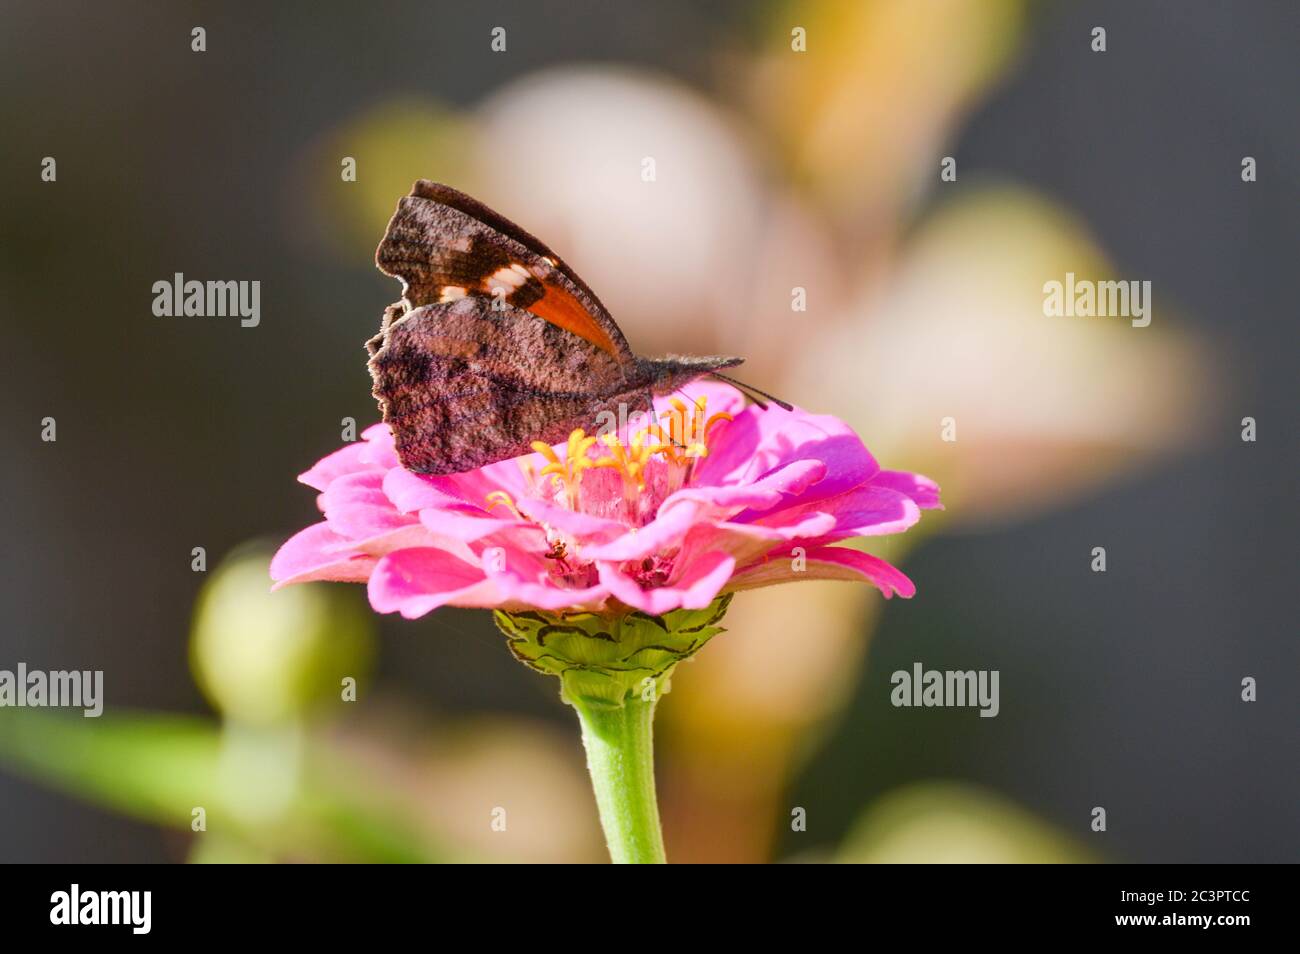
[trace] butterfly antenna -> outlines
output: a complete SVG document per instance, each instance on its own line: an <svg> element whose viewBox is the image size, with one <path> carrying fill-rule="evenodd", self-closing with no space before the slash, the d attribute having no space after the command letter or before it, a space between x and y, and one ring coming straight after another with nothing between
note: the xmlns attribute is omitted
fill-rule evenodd
<svg viewBox="0 0 1300 954"><path fill-rule="evenodd" d="M737 387L762 408L767 408L764 403L757 395L767 399L788 412L793 412L793 406L785 401L755 387L746 384L714 370L710 375Z"/></svg>

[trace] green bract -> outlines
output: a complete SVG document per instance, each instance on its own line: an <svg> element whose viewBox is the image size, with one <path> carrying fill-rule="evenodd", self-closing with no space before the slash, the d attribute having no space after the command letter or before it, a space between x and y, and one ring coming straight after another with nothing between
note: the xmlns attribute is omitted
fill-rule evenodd
<svg viewBox="0 0 1300 954"><path fill-rule="evenodd" d="M622 707L631 696L651 702L668 690L668 680L677 664L693 655L713 636L725 630L720 624L732 597L728 593L701 610L678 609L656 618L635 610L621 614L494 611L496 625L507 637L511 651L520 661L539 671L561 677L561 697L570 705Z"/></svg>

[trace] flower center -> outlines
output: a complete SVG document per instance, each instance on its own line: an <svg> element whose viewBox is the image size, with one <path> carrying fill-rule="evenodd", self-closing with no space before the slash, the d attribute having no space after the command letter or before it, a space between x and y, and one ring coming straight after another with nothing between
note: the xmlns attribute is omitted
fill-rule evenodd
<svg viewBox="0 0 1300 954"><path fill-rule="evenodd" d="M669 401L670 409L626 441L617 434L587 435L582 428L574 429L563 448L563 456L547 443L533 442L532 447L546 461L537 473L529 460L519 461L531 494L582 513L622 520L633 532L653 519L664 499L691 482L697 462L709 454L714 427L733 418L725 412L707 413L707 397L702 395L689 404L675 397ZM595 569L583 561L577 541L545 525L552 575L574 583L585 578ZM645 585L662 585L672 573L671 554L651 556L628 569ZM502 490L487 494L488 509L501 505L521 517L511 497Z"/></svg>

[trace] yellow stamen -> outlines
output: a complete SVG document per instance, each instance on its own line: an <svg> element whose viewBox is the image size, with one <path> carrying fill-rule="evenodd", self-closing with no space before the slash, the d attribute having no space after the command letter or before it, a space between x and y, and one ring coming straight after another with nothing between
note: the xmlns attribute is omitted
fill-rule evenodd
<svg viewBox="0 0 1300 954"><path fill-rule="evenodd" d="M498 490L490 492L486 495L485 500L489 511L496 506L502 506L511 511L517 519L523 520L525 519L518 510L512 498L504 491Z"/></svg>
<svg viewBox="0 0 1300 954"><path fill-rule="evenodd" d="M558 458L551 446L541 441L534 441L530 444L536 452L544 456L550 462L554 464L559 464Z"/></svg>
<svg viewBox="0 0 1300 954"><path fill-rule="evenodd" d="M718 423L733 420L733 416L726 412L717 412L708 418L704 428L704 437L706 440L713 427Z"/></svg>
<svg viewBox="0 0 1300 954"><path fill-rule="evenodd" d="M545 461L537 472L528 461L520 465L531 487L533 480L549 477L557 490L563 491L568 507L579 510L582 474L590 468L614 469L620 476L629 519L635 523L641 516L642 498L646 490L651 459L662 454L669 466L667 473L668 492L674 492L689 480L695 461L708 455L711 432L718 423L731 420L732 416L724 412L707 414L707 397L701 395L689 405L677 398L669 398L670 409L655 423L639 431L626 444L615 434L600 435L606 454L592 457L590 450L599 443L597 436L589 436L580 428L571 431L561 456L552 446L540 441L532 442L531 446ZM504 493L496 492L489 498L501 497L495 502L514 508Z"/></svg>
<svg viewBox="0 0 1300 954"><path fill-rule="evenodd" d="M707 396L701 395L694 402L689 411L687 405L676 397L669 400L673 410L668 412L669 424L668 432L661 425L653 425L649 430L665 445L663 449L666 457L675 464L684 466L694 460L708 455L708 438L714 426L723 421L732 421L732 415L724 412L707 415Z"/></svg>
<svg viewBox="0 0 1300 954"><path fill-rule="evenodd" d="M636 434L629 445L625 446L616 435L604 435L602 439L612 456L596 461L595 466L617 469L624 479L625 483L633 485L638 491L644 490L647 465L654 454L661 452L664 448L662 444L646 442L646 437L651 433L649 427Z"/></svg>
<svg viewBox="0 0 1300 954"><path fill-rule="evenodd" d="M634 436L630 444L626 445L614 434L603 435L602 440L611 456L600 458L594 466L618 470L622 479L624 497L629 519L635 522L639 515L641 495L646 486L647 467L653 455L664 449L661 444L647 442L646 437L649 432L648 427Z"/></svg>
<svg viewBox="0 0 1300 954"><path fill-rule="evenodd" d="M556 485L564 489L570 509L578 509L582 473L598 464L587 453L596 442L596 436L587 437L582 428L576 428L569 436L563 462L551 446L539 441L532 442L531 446L548 461L540 472L540 476L552 476Z"/></svg>

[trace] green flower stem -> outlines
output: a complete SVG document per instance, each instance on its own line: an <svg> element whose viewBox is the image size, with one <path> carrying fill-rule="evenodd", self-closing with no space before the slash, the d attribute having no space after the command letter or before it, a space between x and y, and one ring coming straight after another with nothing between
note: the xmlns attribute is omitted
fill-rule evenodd
<svg viewBox="0 0 1300 954"><path fill-rule="evenodd" d="M732 596L728 593L701 609L678 609L655 618L636 611L602 614L589 612L495 611L494 618L514 656L532 669L560 677L562 699L577 710L601 821L614 863L664 863L665 857L655 795L652 740L653 702L667 692L675 665L690 657L724 628L720 625Z"/></svg>
<svg viewBox="0 0 1300 954"><path fill-rule="evenodd" d="M571 702L578 713L592 781L602 826L613 863L666 863L655 791L652 730L655 703L631 694L621 707L580 700Z"/></svg>

